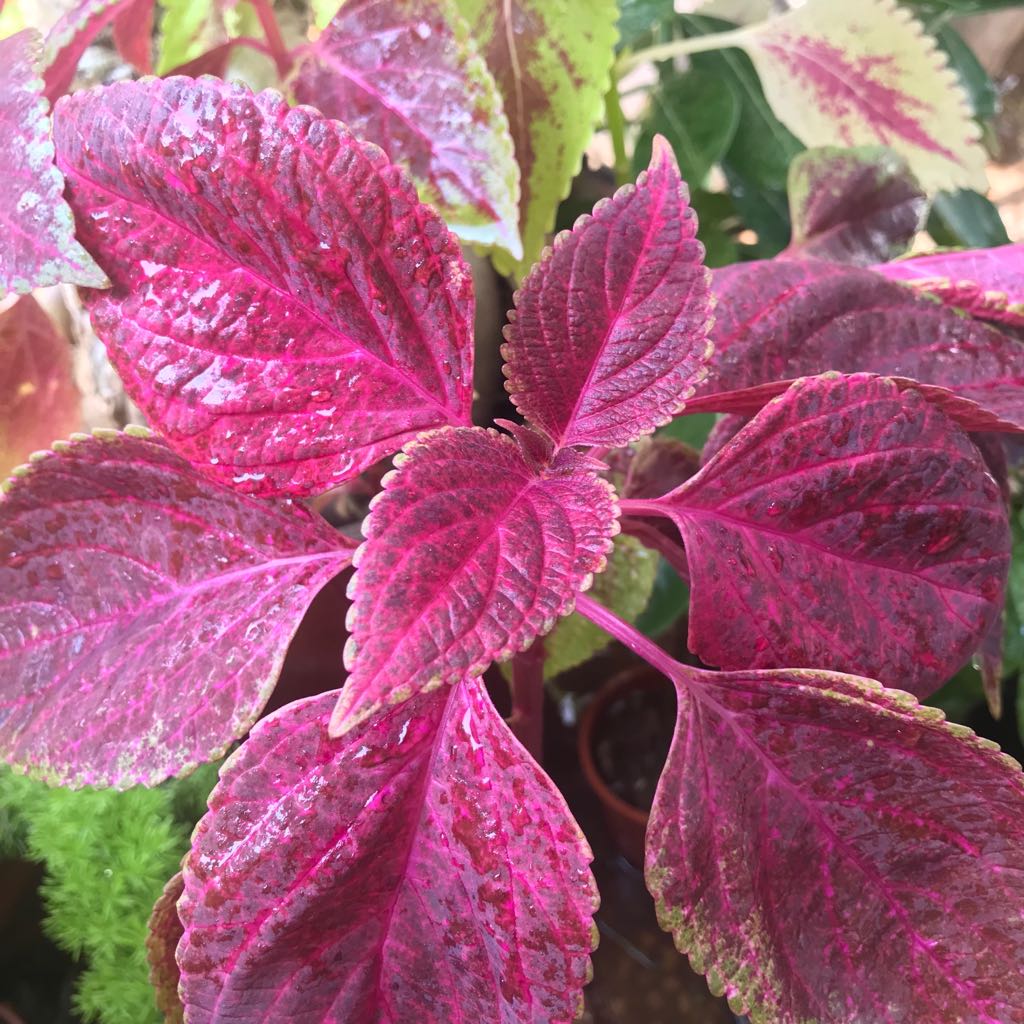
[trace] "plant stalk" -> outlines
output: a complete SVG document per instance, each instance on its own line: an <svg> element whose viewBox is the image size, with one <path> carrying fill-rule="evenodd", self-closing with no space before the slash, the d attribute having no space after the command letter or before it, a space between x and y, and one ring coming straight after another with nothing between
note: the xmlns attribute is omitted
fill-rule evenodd
<svg viewBox="0 0 1024 1024"><path fill-rule="evenodd" d="M617 65L617 76L621 77L629 71L641 64L650 62L655 63L673 59L680 56L733 47L741 47L749 40L751 33L749 29L744 28L700 36L682 38L649 47L631 54L624 55Z"/></svg>
<svg viewBox="0 0 1024 1024"><path fill-rule="evenodd" d="M622 619L612 611L586 595L582 594L577 597L575 610L627 647L657 670L674 682L679 682L686 675L687 669L632 625Z"/></svg>
<svg viewBox="0 0 1024 1024"><path fill-rule="evenodd" d="M538 637L528 649L515 655L511 664L511 684L512 712L508 720L509 727L520 742L538 763L542 763L544 685L543 670L545 658L543 637Z"/></svg>
<svg viewBox="0 0 1024 1024"><path fill-rule="evenodd" d="M625 120L622 112L618 87L618 78L615 67L612 67L610 85L604 97L606 121L612 140L614 156L614 173L617 187L629 182L631 178L631 169L625 146Z"/></svg>
<svg viewBox="0 0 1024 1024"><path fill-rule="evenodd" d="M272 0L251 0L267 40L267 44L280 76L285 77L291 69L293 60L282 35L273 8Z"/></svg>

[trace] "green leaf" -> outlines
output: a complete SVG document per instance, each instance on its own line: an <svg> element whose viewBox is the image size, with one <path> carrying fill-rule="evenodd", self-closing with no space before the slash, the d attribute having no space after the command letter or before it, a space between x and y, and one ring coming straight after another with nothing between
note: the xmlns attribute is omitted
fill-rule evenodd
<svg viewBox="0 0 1024 1024"><path fill-rule="evenodd" d="M621 0L618 24L620 49L635 48L637 44L654 36L662 26L674 16L673 0Z"/></svg>
<svg viewBox="0 0 1024 1024"><path fill-rule="evenodd" d="M522 277L539 254L554 223L557 206L566 195L603 106L613 59L618 11L614 0L507 0L500 4L487 0L458 0L458 4L498 85L509 122L522 177L520 224L524 257L518 264L496 253L495 264L501 272Z"/></svg>
<svg viewBox="0 0 1024 1024"><path fill-rule="evenodd" d="M938 245L949 247L984 248L1007 244L1011 241L997 209L987 198L973 191L962 190L955 192L941 192L935 197L926 228Z"/></svg>
<svg viewBox="0 0 1024 1024"><path fill-rule="evenodd" d="M657 432L658 436L667 436L682 441L698 451L702 449L716 421L716 415L712 413L699 413L688 415L684 413L672 420Z"/></svg>
<svg viewBox="0 0 1024 1024"><path fill-rule="evenodd" d="M922 15L964 15L975 14L1017 7L1021 6L1020 0L905 0L908 6L915 9Z"/></svg>
<svg viewBox="0 0 1024 1024"><path fill-rule="evenodd" d="M737 173L732 165L727 162L724 167L732 198L736 209L744 225L756 233L757 241L748 247L744 255L751 259L770 259L788 246L791 236L790 209L786 191L782 189L759 187Z"/></svg>
<svg viewBox="0 0 1024 1024"><path fill-rule="evenodd" d="M318 29L322 29L327 26L339 9L343 0L310 0L310 8L314 24Z"/></svg>
<svg viewBox="0 0 1024 1024"><path fill-rule="evenodd" d="M647 636L656 639L672 626L689 610L689 589L676 572L665 560L659 558L653 590L647 607L636 622L637 628Z"/></svg>
<svg viewBox="0 0 1024 1024"><path fill-rule="evenodd" d="M691 205L698 217L698 239L706 247L705 264L712 269L732 264L739 259L739 250L734 234L740 220L730 193L713 193L698 189L691 194Z"/></svg>
<svg viewBox="0 0 1024 1024"><path fill-rule="evenodd" d="M756 189L777 189L784 192L791 159L805 147L777 118L768 104L753 64L743 52L735 49L726 49L692 56L692 64L695 69L706 71L728 83L741 101L738 121L733 140L725 156L725 161L735 174ZM706 17L682 16L680 22L688 36L698 36L728 30L729 24ZM788 242L788 234L782 246Z"/></svg>
<svg viewBox="0 0 1024 1024"><path fill-rule="evenodd" d="M620 534L616 539L605 571L596 577L590 595L627 621L634 622L646 607L654 585L659 556L647 549L631 536ZM550 679L584 662L608 645L611 639L607 633L576 612L561 621L545 639L544 679Z"/></svg>
<svg viewBox="0 0 1024 1024"><path fill-rule="evenodd" d="M650 163L654 134L660 134L666 137L674 150L683 179L694 189L702 184L711 168L722 159L733 141L740 118L740 100L728 80L710 72L693 70L683 74L669 76L651 96L651 109L638 138L634 154L634 169L637 174Z"/></svg>
<svg viewBox="0 0 1024 1024"><path fill-rule="evenodd" d="M950 65L956 73L970 103L974 118L982 120L992 119L996 114L998 94L994 83L964 39L952 26L945 25L940 28L935 37L940 49L947 55Z"/></svg>
<svg viewBox="0 0 1024 1024"><path fill-rule="evenodd" d="M223 0L158 0L162 13L159 24L156 70L157 75L164 75L169 71L201 55L227 38L222 9Z"/></svg>

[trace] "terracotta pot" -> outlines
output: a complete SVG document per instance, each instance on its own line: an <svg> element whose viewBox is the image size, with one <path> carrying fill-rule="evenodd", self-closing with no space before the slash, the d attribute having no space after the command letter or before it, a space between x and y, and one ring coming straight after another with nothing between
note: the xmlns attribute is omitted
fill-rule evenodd
<svg viewBox="0 0 1024 1024"><path fill-rule="evenodd" d="M634 666L614 676L600 691L586 708L581 718L577 737L579 757L585 779L600 801L608 830L620 851L636 867L643 868L645 839L649 812L624 800L611 789L599 770L595 758L595 743L600 736L604 722L616 700L634 691L663 692L670 684L662 676L643 666Z"/></svg>

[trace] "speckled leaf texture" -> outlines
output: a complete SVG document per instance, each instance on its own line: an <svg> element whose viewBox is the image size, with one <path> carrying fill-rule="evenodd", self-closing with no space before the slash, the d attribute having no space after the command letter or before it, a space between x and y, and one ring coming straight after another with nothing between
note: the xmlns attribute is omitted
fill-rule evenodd
<svg viewBox="0 0 1024 1024"><path fill-rule="evenodd" d="M534 268L515 297L516 307L505 330L506 387L520 412L552 438L557 446L626 444L671 419L706 374L711 350L707 338L710 322L710 276L703 264L704 248L696 239L696 220L669 145L661 137L656 138L650 168L628 186L556 239L553 249Z"/></svg>
<svg viewBox="0 0 1024 1024"><path fill-rule="evenodd" d="M520 174L499 92L453 0L347 0L298 68L290 88L296 99L346 123L355 134L381 146L390 158L408 169L424 202L433 205L460 239L484 246L498 246L515 262L523 256L518 226Z"/></svg>
<svg viewBox="0 0 1024 1024"><path fill-rule="evenodd" d="M187 929L178 954L188 1024L382 1024L480 1022L499 1024L567 1024L580 1012L593 941L591 918L597 903L588 847L557 789L511 735L477 682L467 681L381 711L340 741L328 739L327 722L337 691L288 706L258 724L250 738L223 769L207 815L199 824L185 871L185 895L178 908Z"/></svg>
<svg viewBox="0 0 1024 1024"><path fill-rule="evenodd" d="M928 209L927 196L911 175L905 159L883 147L863 147L856 149L824 147L799 154L790 165L788 189L793 234L789 253L863 266L890 259L906 251L923 223Z"/></svg>
<svg viewBox="0 0 1024 1024"><path fill-rule="evenodd" d="M688 645L705 663L726 669L818 667L867 675L924 697L933 692L971 656L1001 609L1011 547L1006 508L977 448L950 420L916 391L903 391L885 378L828 376L802 380L767 406L692 479L657 503L676 521L685 541L692 585Z"/></svg>
<svg viewBox="0 0 1024 1024"><path fill-rule="evenodd" d="M288 502L267 502L233 493L202 476L159 441L110 431L101 436L82 435L20 471L0 501L0 752L8 762L33 775L68 786L154 784L217 757L252 725L273 690L289 643L315 593L352 560L349 544L320 520Z"/></svg>
<svg viewBox="0 0 1024 1024"><path fill-rule="evenodd" d="M115 24L118 18L134 17L139 7L139 0L81 0L71 6L53 26L46 37L43 57L45 94L51 105L71 87L80 60L86 50L104 30ZM148 5L151 13L152 4L151 0Z"/></svg>
<svg viewBox="0 0 1024 1024"><path fill-rule="evenodd" d="M537 258L554 224L557 205L567 194L601 109L613 59L618 9L615 0L465 0L456 0L501 91L521 174L520 230L525 258L518 263L496 259L498 269L521 278Z"/></svg>
<svg viewBox="0 0 1024 1024"><path fill-rule="evenodd" d="M832 0L810 0L788 13L743 30L741 44L754 62L768 101L777 117L807 146L839 145L849 147L884 144L906 158L917 180L928 192L961 187L986 191L985 155L966 95L947 59L911 14L894 0L862 0L845 6Z"/></svg>
<svg viewBox="0 0 1024 1024"><path fill-rule="evenodd" d="M177 912L177 903L184 890L183 873L177 872L168 882L154 906L149 922L146 943L146 954L150 969L150 981L153 987L156 1005L166 1024L184 1024L184 1011L178 992L180 973L176 960L176 950L184 930Z"/></svg>
<svg viewBox="0 0 1024 1024"><path fill-rule="evenodd" d="M280 95L204 79L173 78L120 84L67 97L57 107L54 134L82 239L111 275L113 289L87 298L93 323L133 399L177 451L222 481L262 495L320 493L394 451L423 428L468 421L472 370L472 282L456 241L430 209L419 202L410 180L374 146L356 140L344 127L307 107L289 108Z"/></svg>
<svg viewBox="0 0 1024 1024"><path fill-rule="evenodd" d="M54 149L50 136L50 123L38 71L43 42L34 30L28 29L0 41L0 136L7 141L0 151L0 295L9 292L25 293L31 289L64 281L98 287L106 284L106 277L74 237L73 216L62 196L64 180L53 164Z"/></svg>
<svg viewBox="0 0 1024 1024"><path fill-rule="evenodd" d="M908 695L856 677L809 671L702 673L691 669L678 681L679 707L676 736L656 796L647 836L646 874L662 923L716 991L725 991L737 1012L749 1012L753 1024L1014 1024L1024 1019L1024 810L1021 767L993 744L943 720L939 710L920 706Z"/></svg>
<svg viewBox="0 0 1024 1024"><path fill-rule="evenodd" d="M413 693L482 672L490 662L522 649L572 609L576 593L589 588L593 574L604 569L619 524L611 485L597 477L588 459L566 450L552 462L537 461L540 435L521 431L528 447L497 431L458 428L437 432L408 448L373 505L364 529L366 544L358 553L346 664L351 672L332 721L332 733L345 731L382 705L407 699Z"/></svg>
<svg viewBox="0 0 1024 1024"><path fill-rule="evenodd" d="M759 404L732 393L832 370L848 373L866 371L900 377L951 390L963 401L957 411L948 395L934 394L968 430L1024 430L1024 346L992 326L970 319L868 270L809 260L757 261L714 273L715 321L710 336L715 347L709 376L686 406L689 411L704 410L752 412ZM768 388L760 404L779 389Z"/></svg>
<svg viewBox="0 0 1024 1024"><path fill-rule="evenodd" d="M1014 244L987 249L958 252L941 252L875 266L874 270L893 280L908 283L917 290L938 296L944 303L966 310L974 316L1006 323L1019 327L1024 326L1024 244Z"/></svg>
<svg viewBox="0 0 1024 1024"><path fill-rule="evenodd" d="M53 440L72 432L81 425L80 396L73 379L70 347L32 296L26 294L0 314L0 477L5 476L16 466L24 462L33 451L48 447Z"/></svg>

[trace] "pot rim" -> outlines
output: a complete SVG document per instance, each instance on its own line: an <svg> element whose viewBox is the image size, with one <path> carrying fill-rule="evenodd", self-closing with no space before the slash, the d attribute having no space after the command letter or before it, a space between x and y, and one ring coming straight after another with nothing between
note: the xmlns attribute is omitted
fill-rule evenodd
<svg viewBox="0 0 1024 1024"><path fill-rule="evenodd" d="M594 734L601 718L615 699L628 690L639 689L653 690L659 687L659 680L669 686L667 681L652 669L638 665L622 670L605 683L585 709L581 717L577 738L578 755L586 781L602 803L612 808L617 813L638 825L646 825L651 814L627 802L611 790L598 769L592 751Z"/></svg>

